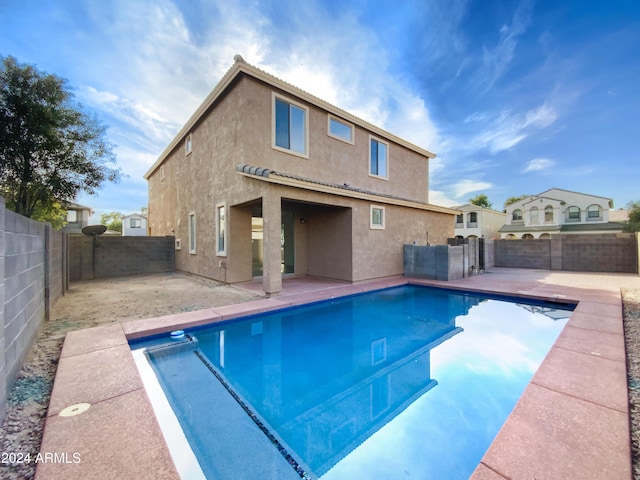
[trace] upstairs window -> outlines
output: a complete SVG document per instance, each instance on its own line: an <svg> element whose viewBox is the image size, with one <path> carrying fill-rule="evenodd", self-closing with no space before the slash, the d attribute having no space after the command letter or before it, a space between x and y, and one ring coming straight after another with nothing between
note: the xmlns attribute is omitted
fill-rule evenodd
<svg viewBox="0 0 640 480"><path fill-rule="evenodd" d="M580 208L576 206L572 206L567 209L567 221L570 222L579 222L580 220L581 215Z"/></svg>
<svg viewBox="0 0 640 480"><path fill-rule="evenodd" d="M537 207L532 207L530 211L530 218L531 224L538 224L539 222L539 211Z"/></svg>
<svg viewBox="0 0 640 480"><path fill-rule="evenodd" d="M329 114L328 121L328 130L329 136L348 143L352 144L354 143L353 134L353 126L349 124L330 115Z"/></svg>
<svg viewBox="0 0 640 480"><path fill-rule="evenodd" d="M307 153L308 109L298 104L285 100L274 95L274 104L273 108L274 120L273 144L275 148L306 157Z"/></svg>
<svg viewBox="0 0 640 480"><path fill-rule="evenodd" d="M591 205L587 208L587 221L595 221L602 220L602 210L600 206L595 204Z"/></svg>
<svg viewBox="0 0 640 480"><path fill-rule="evenodd" d="M513 211L512 216L512 221L515 222L521 222L523 221L523 217L522 210L518 209L517 209Z"/></svg>
<svg viewBox="0 0 640 480"><path fill-rule="evenodd" d="M190 134L186 137L185 142L185 155L188 155L192 153L193 142L192 139L192 134Z"/></svg>
<svg viewBox="0 0 640 480"><path fill-rule="evenodd" d="M370 139L370 175L385 178L387 178L388 150L388 144L372 137Z"/></svg>
<svg viewBox="0 0 640 480"><path fill-rule="evenodd" d="M78 222L78 212L75 210L68 210L67 213L67 222L70 223L74 223Z"/></svg>
<svg viewBox="0 0 640 480"><path fill-rule="evenodd" d="M545 223L552 223L554 220L554 216L553 207L551 206L546 206L544 212L544 217Z"/></svg>
<svg viewBox="0 0 640 480"><path fill-rule="evenodd" d="M137 218L130 218L130 228L134 229L135 228L141 228L142 226L142 224L141 219Z"/></svg>
<svg viewBox="0 0 640 480"><path fill-rule="evenodd" d="M462 225L464 222L463 218L463 214L460 214L456 215L456 224L458 224Z"/></svg>

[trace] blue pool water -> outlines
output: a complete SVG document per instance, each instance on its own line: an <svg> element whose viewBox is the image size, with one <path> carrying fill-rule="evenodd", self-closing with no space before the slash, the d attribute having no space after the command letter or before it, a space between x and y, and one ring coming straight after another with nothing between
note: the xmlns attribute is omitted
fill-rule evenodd
<svg viewBox="0 0 640 480"><path fill-rule="evenodd" d="M485 296L417 286L403 286L255 316L190 331L179 341L166 336L137 342L132 348L147 348L146 354L207 478L220 476L219 431L234 427L218 423L211 412L222 406L213 401L222 385L260 427L269 440L301 474L321 479L374 478L466 479L470 476L565 324L574 306L538 303L525 304Z"/></svg>

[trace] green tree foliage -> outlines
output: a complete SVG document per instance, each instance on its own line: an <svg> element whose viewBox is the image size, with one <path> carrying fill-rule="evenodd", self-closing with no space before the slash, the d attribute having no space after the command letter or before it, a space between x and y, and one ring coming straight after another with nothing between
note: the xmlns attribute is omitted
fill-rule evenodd
<svg viewBox="0 0 640 480"><path fill-rule="evenodd" d="M625 230L629 232L640 232L640 201L634 201L636 202L631 202L626 206L629 212L629 219L627 224Z"/></svg>
<svg viewBox="0 0 640 480"><path fill-rule="evenodd" d="M478 195L468 200L471 204L487 208L491 208L492 207L492 203L488 200L488 198L486 194L478 194Z"/></svg>
<svg viewBox="0 0 640 480"><path fill-rule="evenodd" d="M61 204L56 201L44 205L44 204L37 207L31 217L32 219L43 222L49 222L54 229L62 229L67 223L67 211Z"/></svg>
<svg viewBox="0 0 640 480"><path fill-rule="evenodd" d="M506 207L521 200L530 196L531 195L525 194L524 195L508 197L505 201L503 207L506 212Z"/></svg>
<svg viewBox="0 0 640 480"><path fill-rule="evenodd" d="M73 102L73 95L64 79L37 70L34 66L19 64L14 57L0 57L0 194L6 198L7 207L26 217L33 217L36 213L55 209L55 204L67 200L73 200L82 191L92 194L106 181L119 181L121 170L115 166L115 157L105 135L106 128L97 119L82 111L82 106Z"/></svg>
<svg viewBox="0 0 640 480"><path fill-rule="evenodd" d="M100 218L100 223L106 226L110 230L122 232L122 222L123 214L119 212L111 212L107 214L102 214Z"/></svg>

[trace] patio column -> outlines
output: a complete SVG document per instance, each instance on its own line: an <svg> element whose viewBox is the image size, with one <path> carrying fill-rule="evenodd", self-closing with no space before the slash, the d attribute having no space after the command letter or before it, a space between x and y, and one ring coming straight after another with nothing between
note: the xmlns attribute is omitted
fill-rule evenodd
<svg viewBox="0 0 640 480"><path fill-rule="evenodd" d="M263 288L264 292L271 295L279 293L282 288L281 257L281 199L279 195L267 194L262 199L263 225Z"/></svg>

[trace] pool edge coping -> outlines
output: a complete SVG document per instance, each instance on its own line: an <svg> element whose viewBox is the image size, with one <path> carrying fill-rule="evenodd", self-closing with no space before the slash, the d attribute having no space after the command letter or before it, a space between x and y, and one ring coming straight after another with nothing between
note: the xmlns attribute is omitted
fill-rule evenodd
<svg viewBox="0 0 640 480"><path fill-rule="evenodd" d="M615 293L601 288L599 301L588 300L598 296L591 290L587 293L582 288L557 286L556 293L551 294L537 283L526 290L465 285L460 283L410 278L395 277L390 279L340 286L334 288L303 294L277 296L234 305L148 319L124 321L69 333L65 339L51 400L64 391L79 387L65 380L64 369L73 361L99 372L109 368L109 354L116 347L133 339L179 328L187 328L217 321L227 321L241 316L262 313L287 307L337 298L389 287L411 284L537 300L571 302L579 304L566 324L598 334L621 335L624 350L624 340L620 288ZM553 447L542 448L535 438L526 438L522 441L536 447L523 453L514 452L512 430L527 420L523 407L531 403L541 387L550 390L564 401L598 403L584 398L539 384L538 373L550 360L551 352L558 348L556 341L479 464L471 478L475 480L513 478L525 472L529 477L542 478L550 477L550 472L566 471L575 476L575 462L580 456L578 451L566 462L564 471L544 460L545 452L553 456ZM108 405L135 394L138 402L147 402L143 409L149 428L141 439L129 438L127 456L133 456L144 465L142 478L179 478L147 396L134 364L134 372L128 371L129 366L115 364L110 369L127 370L124 375L132 386L105 393L88 403L106 406L104 415L97 418L97 422L108 422L112 428L119 422L123 423L122 432L139 423L139 410L133 410L129 413L110 410ZM86 478L108 472L113 476L131 476L130 463L105 462L104 454L88 443L89 452L80 464L38 464L35 478ZM73 422L60 421L56 411L50 411L47 416L41 451L69 452L73 445L69 429L86 429L81 415L75 417ZM631 452L628 413L607 405L599 406L627 417L625 435L615 432L604 432L615 436L615 458L620 473L614 478L631 478ZM577 310L578 317L594 316L593 312L611 319L611 330L619 323L619 331L599 331L597 325L572 325ZM579 429L572 432L574 445L583 445L586 438L595 432ZM624 402L627 406L626 360L621 362L624 373ZM89 355L101 350L99 365L88 363L97 357ZM83 395L87 395L80 387L76 403L83 401ZM150 446L155 449L153 461L148 461ZM613 404L620 405L620 387ZM598 460L612 455L598 454ZM533 458L529 451L535 451L538 458ZM603 430L597 430L597 435L602 436ZM112 439L114 443L121 445L118 439ZM100 336L108 331L109 336ZM538 421L534 417L530 423Z"/></svg>

